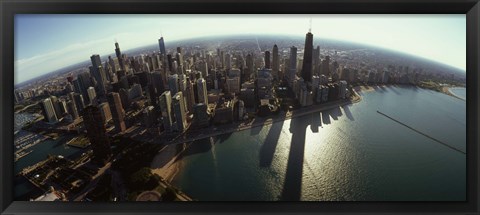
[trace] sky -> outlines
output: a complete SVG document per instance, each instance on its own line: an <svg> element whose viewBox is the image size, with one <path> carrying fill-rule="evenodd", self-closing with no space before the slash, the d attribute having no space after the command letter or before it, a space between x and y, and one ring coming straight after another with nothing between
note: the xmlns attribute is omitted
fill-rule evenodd
<svg viewBox="0 0 480 215"><path fill-rule="evenodd" d="M465 71L466 63L466 16L462 14L428 15L389 15L349 15L305 14L297 15L291 14L271 15L227 15L223 14L211 15L192 14L138 15L119 15L105 14L101 15L81 14L76 15L68 14L15 14L14 35L15 84L20 83L67 66L88 60L92 54L106 55L114 52L114 42L118 41L122 51L147 45L158 44L158 40L162 34L168 47L168 41L174 41L192 38L217 35L255 34L299 36L304 37L309 28L310 18L312 22L312 32L314 36L314 41L322 38L348 41L390 49L419 56L459 68Z"/></svg>

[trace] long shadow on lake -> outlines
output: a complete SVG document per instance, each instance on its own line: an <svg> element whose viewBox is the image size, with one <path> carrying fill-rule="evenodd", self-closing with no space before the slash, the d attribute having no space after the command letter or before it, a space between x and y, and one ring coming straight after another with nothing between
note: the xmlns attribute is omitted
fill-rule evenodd
<svg viewBox="0 0 480 215"><path fill-rule="evenodd" d="M190 143L189 147L176 158L175 161L177 161L189 156L201 153L205 153L210 151L215 143L208 138L203 138L205 139L198 140L192 143ZM181 146L181 144L176 144L179 146ZM181 149L177 149L177 153L179 150Z"/></svg>
<svg viewBox="0 0 480 215"><path fill-rule="evenodd" d="M264 123L267 119L267 117L256 117L254 120L253 124L257 124L258 123L262 124L261 126L257 126L250 129L250 133L251 135L255 135L259 134L259 133L264 126L263 125Z"/></svg>
<svg viewBox="0 0 480 215"><path fill-rule="evenodd" d="M384 93L386 91L384 87L382 87L384 86L380 87L376 85L374 85L373 88L376 92Z"/></svg>
<svg viewBox="0 0 480 215"><path fill-rule="evenodd" d="M280 200L285 201L299 201L301 197L301 190L303 170L304 154L305 147L306 129L309 124L308 116L304 117L292 118L290 126L290 131L292 134L291 144L289 154L286 173L285 179L281 196L280 195Z"/></svg>
<svg viewBox="0 0 480 215"><path fill-rule="evenodd" d="M393 87L395 86L388 85L388 87L386 87L395 93L395 94L400 95L400 94L395 88L398 86Z"/></svg>
<svg viewBox="0 0 480 215"><path fill-rule="evenodd" d="M322 121L324 125L325 124L327 125L331 123L329 114L328 113L328 109L327 111L322 111L321 113L322 117Z"/></svg>
<svg viewBox="0 0 480 215"><path fill-rule="evenodd" d="M338 117L342 116L342 113L339 106L335 106L337 107L331 109L325 112L329 115L329 116L336 121L338 120Z"/></svg>
<svg viewBox="0 0 480 215"><path fill-rule="evenodd" d="M228 133L226 133L216 136L216 137L219 141L220 144L224 142L234 133L232 132Z"/></svg>
<svg viewBox="0 0 480 215"><path fill-rule="evenodd" d="M319 131L319 127L323 126L322 125L321 118L321 114L320 112L316 112L309 115L311 120L310 128L313 133L318 133Z"/></svg>
<svg viewBox="0 0 480 215"><path fill-rule="evenodd" d="M349 108L350 105L346 105L342 106L343 109L345 114L349 120L354 121L355 121L355 120Z"/></svg>
<svg viewBox="0 0 480 215"><path fill-rule="evenodd" d="M260 150L260 160L259 158L260 167L268 167L271 165L273 158L279 139L283 126L284 123L283 120L285 116L280 117L283 118L281 121L274 123L272 125Z"/></svg>

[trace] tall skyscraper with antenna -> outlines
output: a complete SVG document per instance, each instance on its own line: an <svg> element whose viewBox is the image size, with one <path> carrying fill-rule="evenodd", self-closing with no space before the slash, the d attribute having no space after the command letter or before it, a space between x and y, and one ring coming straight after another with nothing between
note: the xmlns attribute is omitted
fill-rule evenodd
<svg viewBox="0 0 480 215"><path fill-rule="evenodd" d="M125 67L125 63L122 56L121 51L119 47L119 46L118 42L115 42L115 51L117 59L118 59L121 70L125 70L123 71L127 72Z"/></svg>
<svg viewBox="0 0 480 215"><path fill-rule="evenodd" d="M304 52L304 56L302 68L301 75L305 82L311 82L312 78L312 69L313 49L313 35L311 32L311 19L310 21L310 26L309 31L306 35Z"/></svg>

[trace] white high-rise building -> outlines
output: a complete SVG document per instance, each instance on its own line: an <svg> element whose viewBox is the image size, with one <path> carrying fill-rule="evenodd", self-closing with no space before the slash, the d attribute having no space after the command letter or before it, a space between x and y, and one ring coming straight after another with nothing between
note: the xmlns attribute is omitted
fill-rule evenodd
<svg viewBox="0 0 480 215"><path fill-rule="evenodd" d="M183 97L183 93L181 92L177 92L172 99L172 103L175 115L175 120L176 130L182 132L186 129L187 125L186 116L185 101Z"/></svg>
<svg viewBox="0 0 480 215"><path fill-rule="evenodd" d="M95 100L96 96L96 93L94 87L89 87L87 90L88 97L91 105L92 104L93 104Z"/></svg>
<svg viewBox="0 0 480 215"><path fill-rule="evenodd" d="M197 80L197 85L198 101L199 99L198 103L201 103L208 104L208 98L206 82L204 78L201 78Z"/></svg>
<svg viewBox="0 0 480 215"><path fill-rule="evenodd" d="M55 112L52 102L50 99L51 98L47 98L42 101L42 103L44 112L44 116L46 120L47 119L49 123L54 123L58 121L58 119Z"/></svg>
<svg viewBox="0 0 480 215"><path fill-rule="evenodd" d="M171 131L173 123L172 122L172 108L171 110L172 104L172 99L171 92L169 91L164 91L159 98L159 103L161 111L163 122L164 126L167 131Z"/></svg>

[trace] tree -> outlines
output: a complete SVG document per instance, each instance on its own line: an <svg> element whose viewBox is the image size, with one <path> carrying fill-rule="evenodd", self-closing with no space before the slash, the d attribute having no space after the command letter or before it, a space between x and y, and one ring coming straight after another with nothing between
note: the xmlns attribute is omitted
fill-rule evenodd
<svg viewBox="0 0 480 215"><path fill-rule="evenodd" d="M143 167L132 175L130 178L130 186L135 190L148 190L153 189L156 185L157 187L158 183L155 179L154 175L151 173L150 168L146 167Z"/></svg>

